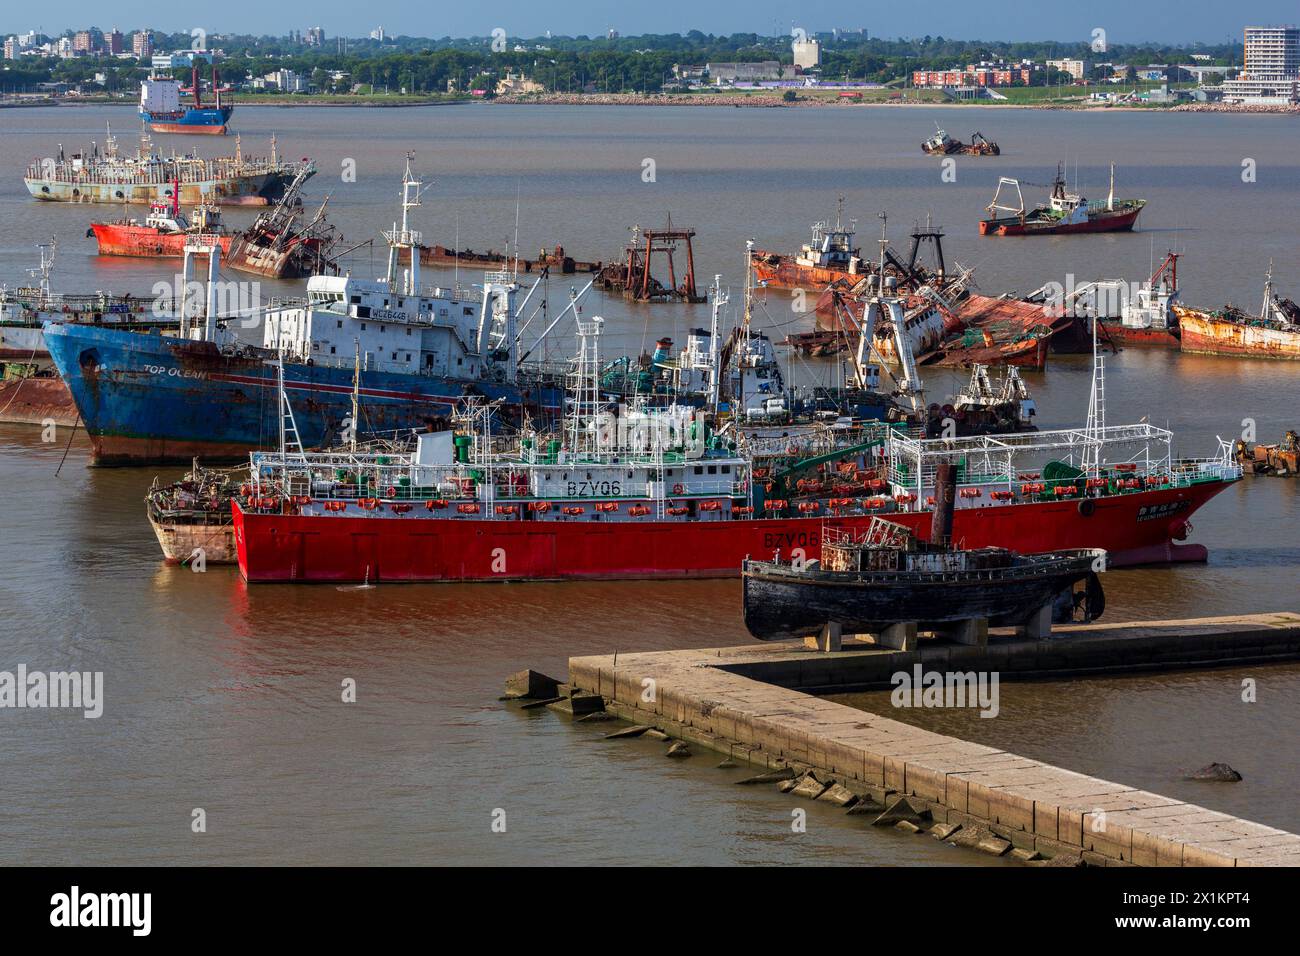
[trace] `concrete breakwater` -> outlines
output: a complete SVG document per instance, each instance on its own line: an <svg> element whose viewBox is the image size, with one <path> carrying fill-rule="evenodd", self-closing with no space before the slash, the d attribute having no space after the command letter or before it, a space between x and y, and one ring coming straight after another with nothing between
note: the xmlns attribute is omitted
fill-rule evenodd
<svg viewBox="0 0 1300 956"><path fill-rule="evenodd" d="M1000 671L1003 679L1115 670L1188 667L1291 660L1300 657L1300 614L1280 613L1237 617L1071 628L1048 640L993 637L987 647L922 642L916 650L898 651L867 645L834 653L816 652L796 643L571 658L568 693L598 695L609 710L629 721L775 772L771 779L800 777L795 794L824 796L833 786L893 812L904 824L923 816L945 840L959 827L979 835L980 848L1096 865L1201 866L1300 865L1300 836L1165 796L1063 769L1012 753L939 734L812 696L811 692L842 691L880 685L891 674L921 665L927 670Z"/></svg>

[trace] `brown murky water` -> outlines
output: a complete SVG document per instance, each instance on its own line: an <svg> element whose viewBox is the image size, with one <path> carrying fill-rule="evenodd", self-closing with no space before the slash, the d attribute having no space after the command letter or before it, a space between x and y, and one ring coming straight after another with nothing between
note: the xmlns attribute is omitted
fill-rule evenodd
<svg viewBox="0 0 1300 956"><path fill-rule="evenodd" d="M968 854L869 827L814 804L806 834L793 834L787 797L729 785L739 772L716 770L710 757L668 762L652 742L603 743L601 724L569 724L549 713L511 711L496 701L505 674L528 665L559 674L572 654L745 642L735 581L395 587L360 590L245 585L229 568L199 574L163 565L141 505L155 470L88 471L82 437L42 444L39 429L0 425L0 487L6 491L0 548L0 668L104 670L106 709L97 721L66 712L0 710L0 769L8 783L0 811L0 860L7 862L153 862L980 863ZM1190 302L1255 301L1270 256L1284 293L1300 292L1294 213L1300 182L1286 118L908 110L818 111L457 107L420 110L246 109L236 115L246 149L261 150L273 130L286 154L315 156L323 170L312 185L352 243L392 221L405 149L433 178L419 222L428 241L497 248L513 235L518 196L522 249L561 242L579 258L609 258L635 223L696 226L699 284L718 272L738 290L746 235L777 249L797 246L811 220L832 216L839 192L870 243L878 209L889 209L895 238L928 213L949 228L949 257L974 266L985 291L1028 290L1067 276L1141 279L1167 245L1187 250L1180 274ZM1300 672L1293 667L1003 686L1001 717L982 721L972 713L899 712L900 718L1295 829ZM1106 583L1112 619L1150 619L1296 607L1300 570L1298 483L1256 478L1227 491L1196 517L1193 538L1212 547L1209 565L1111 573ZM1129 350L1108 360L1109 421L1149 419L1175 429L1181 453L1206 455L1251 417L1266 441L1297 424L1297 367ZM0 110L0 282L22 283L42 237L60 236L57 289L145 292L171 272L150 262L98 262L84 233L90 219L115 211L30 202L18 176L26 161L99 137L107 118L124 134L136 126L127 109ZM1108 162L1118 162L1122 192L1152 200L1135 235L1024 242L978 240L974 225L1000 173L1045 182L1057 158L1079 159L1079 180L1100 196ZM589 297L584 313L606 315L608 357L707 321L703 307L640 307ZM1082 421L1089 363L1069 357L1029 380L1046 426ZM961 161L953 184L916 147L937 120L956 135L977 125L1004 145L1001 161ZM1179 771L1214 760L1231 762L1247 779L1229 787L1179 782ZM770 294L760 325L799 327L785 296ZM926 374L931 396L943 397L962 383L952 372ZM797 362L797 377L828 380L832 366ZM1258 677L1259 703L1239 703L1242 677ZM572 351L570 328L544 348L557 357ZM1257 159L1258 183L1240 183L1241 157ZM358 274L381 270L380 256L353 256ZM207 811L207 834L191 833L191 811ZM347 157L358 159L358 182L339 181ZM341 703L341 681L357 681L357 703ZM506 810L507 834L490 832L494 809ZM562 302L573 279L555 280L547 294ZM656 159L656 182L642 182L643 158ZM864 707L889 707L884 695L866 695Z"/></svg>

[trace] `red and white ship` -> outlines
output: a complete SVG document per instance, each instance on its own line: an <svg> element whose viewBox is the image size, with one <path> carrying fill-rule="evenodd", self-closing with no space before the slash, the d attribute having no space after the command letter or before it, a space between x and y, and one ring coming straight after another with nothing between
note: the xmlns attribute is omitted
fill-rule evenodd
<svg viewBox="0 0 1300 956"><path fill-rule="evenodd" d="M1112 164L1109 196L1105 201L1089 202L1082 194L1068 192L1060 166L1051 188L1049 202L1026 211L1019 180L1007 177L1001 177L993 200L987 208L990 216L979 223L980 236L1028 236L1127 231L1132 229L1147 201L1139 199L1116 199L1114 195L1114 168ZM999 200L1003 187L1014 188L1018 201L1016 206L1001 204Z"/></svg>
<svg viewBox="0 0 1300 956"><path fill-rule="evenodd" d="M88 232L97 240L98 254L134 257L183 257L186 244L199 235L221 243L223 258L228 255L233 236L224 229L217 207L206 205L195 207L192 221L186 218L179 210L179 187L175 186L170 202L153 202L149 214L143 221L130 217L111 222L93 222Z"/></svg>
<svg viewBox="0 0 1300 956"><path fill-rule="evenodd" d="M419 436L415 454L304 453L295 442L292 410L285 403L281 451L252 455L249 485L231 506L240 572L251 582L454 581L662 578L738 575L743 558L772 559L779 553L817 559L826 529L860 532L882 513L924 539L929 534L936 466L955 459L960 469L953 538L967 548L997 546L1028 554L1078 548L1104 548L1114 565L1206 560L1205 547L1185 544L1195 511L1242 476L1226 442L1214 459L1175 459L1171 433L1148 424L1106 426L1101 398L1102 360L1097 358L1089 422L1082 428L1024 434L928 440L912 438L897 426L876 425L873 439L824 460L821 472L789 484L759 467L743 439L739 447L712 434L702 411L679 406L609 410L600 400L597 320L579 324L582 345L562 434L526 434L504 448L490 427L490 410L471 404L468 429Z"/></svg>

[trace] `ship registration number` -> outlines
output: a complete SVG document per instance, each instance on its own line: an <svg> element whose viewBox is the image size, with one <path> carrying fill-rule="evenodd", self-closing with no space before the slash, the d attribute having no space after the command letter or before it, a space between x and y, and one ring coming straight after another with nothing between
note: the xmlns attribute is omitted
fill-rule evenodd
<svg viewBox="0 0 1300 956"><path fill-rule="evenodd" d="M601 497L620 496L622 492L620 481L571 481L567 483L566 497Z"/></svg>
<svg viewBox="0 0 1300 956"><path fill-rule="evenodd" d="M1156 519L1166 518L1188 509L1191 503L1185 499L1180 501L1167 502L1151 505L1146 505L1139 508L1137 518L1139 522Z"/></svg>

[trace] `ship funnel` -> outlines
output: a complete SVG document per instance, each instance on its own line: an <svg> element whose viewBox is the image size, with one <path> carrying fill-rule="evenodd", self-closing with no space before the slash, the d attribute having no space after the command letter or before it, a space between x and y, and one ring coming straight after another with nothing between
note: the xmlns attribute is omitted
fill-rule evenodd
<svg viewBox="0 0 1300 956"><path fill-rule="evenodd" d="M956 491L956 465L950 462L937 464L934 494L934 502L930 538L931 544L947 546L951 545L952 537Z"/></svg>

